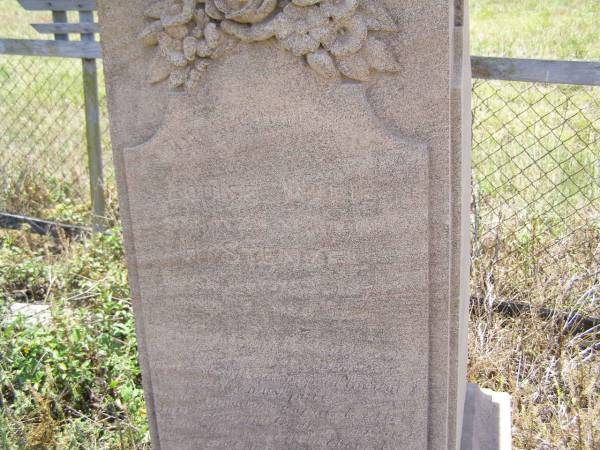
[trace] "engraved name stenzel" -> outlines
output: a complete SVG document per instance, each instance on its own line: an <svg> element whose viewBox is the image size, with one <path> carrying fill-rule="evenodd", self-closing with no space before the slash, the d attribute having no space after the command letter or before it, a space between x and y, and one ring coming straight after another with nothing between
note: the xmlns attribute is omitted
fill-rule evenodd
<svg viewBox="0 0 600 450"><path fill-rule="evenodd" d="M400 67L389 45L385 41L385 35L397 31L396 24L378 0L159 0L146 9L145 16L150 22L138 37L144 45L158 47L149 68L148 81L153 84L167 80L172 88L183 88L190 89L196 86L209 66L210 62L226 53L236 41L249 43L270 40L274 40L284 49L305 60L309 67L325 78L346 78L359 81L368 81L373 72L397 72Z"/></svg>

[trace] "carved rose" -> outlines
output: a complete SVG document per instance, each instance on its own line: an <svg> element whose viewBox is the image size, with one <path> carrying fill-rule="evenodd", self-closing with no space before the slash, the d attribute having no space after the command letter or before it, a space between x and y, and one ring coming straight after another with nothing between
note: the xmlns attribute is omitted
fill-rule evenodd
<svg viewBox="0 0 600 450"><path fill-rule="evenodd" d="M336 20L347 18L353 15L357 9L359 4L359 0L324 0L320 2L320 7L324 14L333 19Z"/></svg>
<svg viewBox="0 0 600 450"><path fill-rule="evenodd" d="M328 18L322 12L318 6L301 7L294 4L288 4L278 16L274 20L274 29L277 39L284 48L291 51L295 56L301 56L316 51L320 45L319 37L322 33L320 30L327 26Z"/></svg>
<svg viewBox="0 0 600 450"><path fill-rule="evenodd" d="M366 41L367 37L367 27L363 19L359 16L353 16L331 23L324 32L321 38L321 42L326 49L334 56L344 56L358 52Z"/></svg>
<svg viewBox="0 0 600 450"><path fill-rule="evenodd" d="M277 0L206 0L207 7L212 10L212 6L222 14L222 18L241 23L248 23L253 24L261 21L274 11L277 5Z"/></svg>
<svg viewBox="0 0 600 450"><path fill-rule="evenodd" d="M394 72L400 69L393 52L382 34L398 31L393 20L378 0L158 0L146 9L145 16L152 21L140 34L140 41L149 46L157 46L158 50L150 65L148 81L155 84L168 78L171 87L176 88L183 86L187 89L193 88L207 69L210 61L226 51L233 40L250 43L274 39L285 49L307 62L308 66L324 78L334 79L343 77L359 81L368 81L374 72Z"/></svg>

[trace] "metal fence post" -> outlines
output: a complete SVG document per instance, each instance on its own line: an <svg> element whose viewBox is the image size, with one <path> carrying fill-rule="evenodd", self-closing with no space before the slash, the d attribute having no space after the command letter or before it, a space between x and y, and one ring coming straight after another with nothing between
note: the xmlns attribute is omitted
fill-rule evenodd
<svg viewBox="0 0 600 450"><path fill-rule="evenodd" d="M92 208L92 225L95 232L104 229L106 212L105 207L102 153L100 123L97 67L96 60L84 58L82 62L83 66L83 81L86 127L86 134ZM94 19L94 11L80 11L79 16L82 23L87 22L92 23ZM82 41L95 41L93 33L80 34Z"/></svg>

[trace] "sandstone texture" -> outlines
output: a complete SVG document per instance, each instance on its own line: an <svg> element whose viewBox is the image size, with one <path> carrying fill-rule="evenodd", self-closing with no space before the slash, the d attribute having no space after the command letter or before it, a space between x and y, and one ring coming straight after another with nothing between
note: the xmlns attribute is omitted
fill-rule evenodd
<svg viewBox="0 0 600 450"><path fill-rule="evenodd" d="M438 0L293 0L127 1L100 0L100 16L115 163L144 382L155 449L447 449L459 447L465 391L470 128L469 107L470 79L463 4Z"/></svg>

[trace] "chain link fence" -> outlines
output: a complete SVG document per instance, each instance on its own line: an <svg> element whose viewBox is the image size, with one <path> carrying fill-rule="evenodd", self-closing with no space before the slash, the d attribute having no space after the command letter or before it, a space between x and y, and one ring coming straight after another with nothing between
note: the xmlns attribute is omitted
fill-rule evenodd
<svg viewBox="0 0 600 450"><path fill-rule="evenodd" d="M83 223L89 223L91 211L85 135L85 119L81 60L75 59L1 55L0 63L0 211L50 220ZM105 96L101 79L101 98L102 138L104 152L106 189L109 194L113 191L114 178L112 168Z"/></svg>
<svg viewBox="0 0 600 450"><path fill-rule="evenodd" d="M564 299L573 294L584 295L586 288L572 289L574 282L589 279L583 286L597 287L600 256L600 87L591 87L498 81L475 81L473 87L473 183L472 216L473 238L472 293L479 298L484 298L490 303L503 300L522 301L547 305L550 299ZM596 295L587 295L585 305L577 305L591 313L597 312ZM575 298L567 304L573 305L579 300Z"/></svg>
<svg viewBox="0 0 600 450"><path fill-rule="evenodd" d="M532 291L556 296L571 276L598 271L600 216L600 88L562 85L476 80L473 85L473 192L472 209L473 243L472 292L477 297L531 301ZM79 60L15 56L1 56L0 62L0 211L68 223L89 224L91 214L85 136L81 64ZM100 71L101 123L109 215L117 210L103 79ZM548 283L549 289L534 289L536 284Z"/></svg>

